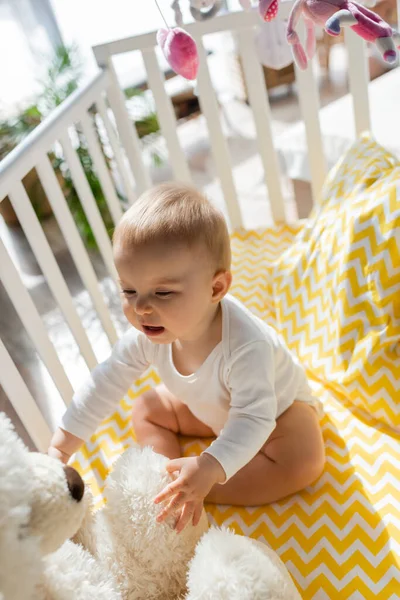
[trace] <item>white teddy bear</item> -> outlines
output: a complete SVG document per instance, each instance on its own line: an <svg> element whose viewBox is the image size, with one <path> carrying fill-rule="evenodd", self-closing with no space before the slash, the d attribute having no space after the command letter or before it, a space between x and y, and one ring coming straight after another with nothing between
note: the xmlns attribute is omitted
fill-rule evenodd
<svg viewBox="0 0 400 600"><path fill-rule="evenodd" d="M77 532L89 508L89 503L84 496L84 484L78 473L70 467L65 467L58 461L43 454L29 452L16 434L8 418L0 412L0 600L88 600L93 597L99 600L122 600L110 574L104 572L88 552L67 540Z"/></svg>
<svg viewBox="0 0 400 600"><path fill-rule="evenodd" d="M167 459L148 449L131 448L118 459L106 483L105 494L107 502L104 508L92 514L90 510L89 493L84 493L84 485L76 471L47 456L28 452L16 435L8 419L0 414L0 579L0 600L121 600L283 600L296 600L300 597L285 567L275 553L264 544L217 528L208 528L205 513L197 527L188 526L179 536L172 527L173 523L157 524L155 518L159 509L152 500L170 479L164 467Z"/></svg>

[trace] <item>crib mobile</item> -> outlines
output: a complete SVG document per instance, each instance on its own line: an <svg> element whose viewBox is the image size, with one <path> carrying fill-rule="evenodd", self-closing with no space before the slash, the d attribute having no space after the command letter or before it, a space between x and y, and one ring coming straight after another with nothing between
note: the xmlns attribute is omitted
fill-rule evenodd
<svg viewBox="0 0 400 600"><path fill-rule="evenodd" d="M400 48L400 34L370 9L353 0L296 0L289 16L287 27L287 41L291 46L294 59L299 68L303 70L307 68L308 60L314 56L316 45L315 26L322 26L329 35L338 36L343 26L348 26L366 41L375 43L383 58L387 63L394 65L398 59L397 48ZM154 0L166 26L157 32L157 41L166 59L173 71L189 80L197 79L199 60L196 42L183 28L183 20L180 6L182 0L173 0L171 7L174 12L176 27L169 28L157 1ZM222 8L222 0L188 0L191 13L195 21L203 21L214 17ZM265 21L272 21L278 14L278 0L256 0L260 17ZM295 29L301 17L303 17L306 31L305 50ZM244 10L252 10L254 2L250 0L238 0Z"/></svg>

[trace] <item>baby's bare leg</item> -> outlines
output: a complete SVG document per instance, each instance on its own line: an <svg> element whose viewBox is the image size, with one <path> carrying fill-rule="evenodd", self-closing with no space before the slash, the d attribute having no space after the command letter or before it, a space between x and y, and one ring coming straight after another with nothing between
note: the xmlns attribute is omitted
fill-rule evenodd
<svg viewBox="0 0 400 600"><path fill-rule="evenodd" d="M314 482L322 472L325 460L324 444L318 418L314 409L308 403L297 401L278 418L276 428L258 455L243 468L224 485L215 485L205 500L212 503L251 506L271 503L300 490Z"/></svg>
<svg viewBox="0 0 400 600"><path fill-rule="evenodd" d="M148 446L153 447L154 451L171 459L179 458L181 454L178 438L179 434L187 436L200 437L209 437L214 435L212 430L194 416L187 406L173 396L163 384L146 392L135 401L132 413L132 421L137 440L141 447Z"/></svg>

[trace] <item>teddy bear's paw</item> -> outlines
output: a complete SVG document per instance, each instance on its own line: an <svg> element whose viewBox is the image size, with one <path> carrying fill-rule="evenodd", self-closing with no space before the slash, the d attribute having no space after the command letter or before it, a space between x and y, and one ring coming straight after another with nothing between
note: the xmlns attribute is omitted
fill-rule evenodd
<svg viewBox="0 0 400 600"><path fill-rule="evenodd" d="M185 588L187 565L192 557L197 543L208 527L207 519L204 510L200 524L195 527L189 525L178 535L175 530L176 516L172 515L166 523L158 523L156 519L161 507L154 503L154 498L172 479L166 470L167 458L157 454L150 448L133 448L127 450L116 463L114 469L107 480L104 494L107 501L99 516L103 523L103 529L108 534L99 536L103 540L98 549L98 556L113 573L121 589L129 590L132 600L148 600L170 598L177 598Z"/></svg>
<svg viewBox="0 0 400 600"><path fill-rule="evenodd" d="M212 527L202 538L196 548L195 556L190 564L187 583L188 593L185 600L301 600L288 572L276 554L266 545L246 537L237 535L226 529L219 529Z"/></svg>

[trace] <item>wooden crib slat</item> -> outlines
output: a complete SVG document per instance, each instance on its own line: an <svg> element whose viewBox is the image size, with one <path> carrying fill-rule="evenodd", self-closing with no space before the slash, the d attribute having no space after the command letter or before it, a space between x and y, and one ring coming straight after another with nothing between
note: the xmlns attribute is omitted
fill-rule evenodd
<svg viewBox="0 0 400 600"><path fill-rule="evenodd" d="M36 447L41 452L46 452L50 442L51 436L51 432L19 372L10 356L1 339L0 340L0 362L1 366L0 375L0 383L22 423Z"/></svg>
<svg viewBox="0 0 400 600"><path fill-rule="evenodd" d="M115 224L117 224L123 215L123 211L119 200L105 160L97 136L91 116L85 113L81 116L80 121L94 166L102 188L110 213Z"/></svg>
<svg viewBox="0 0 400 600"><path fill-rule="evenodd" d="M348 53L349 67L349 82L350 92L352 96L356 135L357 137L364 131L371 129L370 117L369 94L368 87L369 79L368 56L367 44L364 40L349 28L345 26L345 42Z"/></svg>
<svg viewBox="0 0 400 600"><path fill-rule="evenodd" d="M68 135L65 134L59 138L65 157L70 169L73 183L78 195L97 242L101 254L107 269L118 288L118 279L113 260L112 248L110 239L102 219L94 197L84 172L83 168L75 150L73 147Z"/></svg>
<svg viewBox="0 0 400 600"><path fill-rule="evenodd" d="M327 166L323 147L319 117L319 96L317 84L313 68L313 64L310 60L307 70L302 71L295 65L296 79L298 86L299 101L302 115L305 127L311 178L311 185L314 204L319 202L320 194L327 172Z"/></svg>
<svg viewBox="0 0 400 600"><path fill-rule="evenodd" d="M114 114L119 134L126 152L131 169L134 176L138 195L142 193L152 185L150 175L143 161L140 141L136 129L129 116L127 108L125 104L125 97L118 80L111 57L105 63L109 76L110 84L107 90L107 95L110 106Z"/></svg>
<svg viewBox="0 0 400 600"><path fill-rule="evenodd" d="M142 51L142 55L147 74L149 86L154 96L157 111L157 115L160 125L161 131L166 141L169 153L170 160L174 173L175 178L179 181L189 183L192 181L186 158L180 144L177 132L177 124L171 100L166 92L164 84L164 79L159 66L154 48L150 48Z"/></svg>
<svg viewBox="0 0 400 600"><path fill-rule="evenodd" d="M117 334L101 292L96 275L69 208L49 159L45 154L39 161L36 167L37 172L42 185L53 211L80 276L92 300L94 306L98 314L104 330L111 344L114 344L117 340Z"/></svg>
<svg viewBox="0 0 400 600"><path fill-rule="evenodd" d="M16 182L10 190L9 196L14 209L38 263L46 279L49 287L64 316L87 364L90 370L98 364L91 345L77 313L68 288L56 261L51 248L41 227L22 182Z"/></svg>
<svg viewBox="0 0 400 600"><path fill-rule="evenodd" d="M198 82L199 99L202 111L206 119L210 138L210 144L225 200L229 217L231 227L234 229L242 226L243 221L235 187L234 182L228 145L223 133L221 125L218 102L213 88L209 71L206 54L201 36L196 38L200 63L197 82Z"/></svg>
<svg viewBox="0 0 400 600"><path fill-rule="evenodd" d="M239 30L238 35L239 47L243 65L243 70L250 103L253 111L256 129L256 133L259 150L264 169L265 179L268 191L272 214L275 221L286 221L284 202L282 194L280 178L280 169L276 152L274 148L271 124L271 114L263 71L255 49L254 35L255 29Z"/></svg>
<svg viewBox="0 0 400 600"><path fill-rule="evenodd" d="M49 338L41 318L31 297L23 284L17 271L1 239L0 240L0 278L21 321L49 372L66 405L69 404L73 394L73 389L61 363L54 347ZM11 399L14 395L14 390L9 396Z"/></svg>
<svg viewBox="0 0 400 600"><path fill-rule="evenodd" d="M124 190L129 203L133 204L135 200L135 196L134 192L127 168L126 169L123 153L118 140L116 132L108 114L106 103L103 97L101 95L96 101L96 106L102 120L107 133L108 139L113 152L115 161L124 186Z"/></svg>

